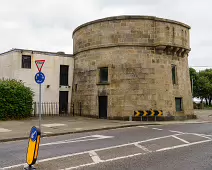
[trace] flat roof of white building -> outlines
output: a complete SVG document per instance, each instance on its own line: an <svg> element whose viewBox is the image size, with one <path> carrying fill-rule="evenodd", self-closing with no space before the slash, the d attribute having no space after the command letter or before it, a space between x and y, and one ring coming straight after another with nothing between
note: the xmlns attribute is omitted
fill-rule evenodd
<svg viewBox="0 0 212 170"><path fill-rule="evenodd" d="M14 48L10 50L2 53L0 53L0 55L3 55L7 53L14 52L29 52L38 54L42 54L55 56L68 57L73 57L73 55L71 54L65 54L65 53L60 51L58 52L54 52L40 51L35 50L23 49Z"/></svg>

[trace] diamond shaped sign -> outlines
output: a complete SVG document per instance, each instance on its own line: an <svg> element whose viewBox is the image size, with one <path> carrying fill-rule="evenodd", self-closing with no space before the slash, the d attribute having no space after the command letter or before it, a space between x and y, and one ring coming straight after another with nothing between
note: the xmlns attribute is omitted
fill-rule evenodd
<svg viewBox="0 0 212 170"><path fill-rule="evenodd" d="M43 65L45 62L45 60L35 60L35 63L39 72L41 72Z"/></svg>

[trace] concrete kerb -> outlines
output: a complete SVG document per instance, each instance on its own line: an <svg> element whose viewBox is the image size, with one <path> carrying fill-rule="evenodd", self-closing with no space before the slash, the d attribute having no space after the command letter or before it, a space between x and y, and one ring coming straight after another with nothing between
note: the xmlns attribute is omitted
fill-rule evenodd
<svg viewBox="0 0 212 170"><path fill-rule="evenodd" d="M142 126L155 125L161 125L158 123L148 123L144 124L139 124L123 125L117 126L107 127L99 128L89 129L74 131L62 132L58 133L46 134L42 134L42 131L41 134L41 138L46 137L56 136L63 135L78 133L88 132L97 131L105 130L116 129L128 127ZM23 137L17 137L4 139L0 139L0 143L12 141L18 141L27 139L30 137L25 136Z"/></svg>
<svg viewBox="0 0 212 170"><path fill-rule="evenodd" d="M208 123L212 123L212 122L208 121L204 122L196 122L180 121L179 122L173 121L167 121L166 123L162 122L157 123L153 122L149 123L141 123L133 124L123 125L108 127L97 128L89 129L74 131L62 132L58 133L46 134L41 134L41 138L46 137L56 136L63 135L79 133L88 132L92 132L104 130L117 129L119 129L129 127L143 126L160 125L178 124L197 124ZM30 138L27 136L23 136L25 137L10 138L4 139L0 139L0 143L12 141L17 141L24 140Z"/></svg>

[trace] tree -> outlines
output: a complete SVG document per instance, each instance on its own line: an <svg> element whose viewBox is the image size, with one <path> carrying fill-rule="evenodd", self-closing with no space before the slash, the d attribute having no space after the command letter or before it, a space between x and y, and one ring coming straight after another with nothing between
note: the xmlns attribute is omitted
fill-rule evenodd
<svg viewBox="0 0 212 170"><path fill-rule="evenodd" d="M207 86L208 90L207 88L207 93L206 96L208 97L205 98L206 102L207 105L211 105L212 103L211 104L212 98L212 69L207 69L205 70L200 72L200 76L203 77L205 77L206 78L208 82Z"/></svg>
<svg viewBox="0 0 212 170"><path fill-rule="evenodd" d="M198 78L198 74L195 69L191 68L189 68L190 76L191 85L194 87L190 87L193 89L193 97L198 97L198 88L197 84Z"/></svg>
<svg viewBox="0 0 212 170"><path fill-rule="evenodd" d="M190 77L192 81L193 79L193 97L197 97L201 98L201 102L204 98L205 100L207 105L211 105L212 99L212 69L208 69L201 71L198 74L195 69L191 68L189 69L190 73Z"/></svg>
<svg viewBox="0 0 212 170"><path fill-rule="evenodd" d="M32 111L33 97L34 93L33 92L29 87L23 86L25 85L21 82L16 80L0 80L0 120L13 119L18 119L25 118L31 116Z"/></svg>

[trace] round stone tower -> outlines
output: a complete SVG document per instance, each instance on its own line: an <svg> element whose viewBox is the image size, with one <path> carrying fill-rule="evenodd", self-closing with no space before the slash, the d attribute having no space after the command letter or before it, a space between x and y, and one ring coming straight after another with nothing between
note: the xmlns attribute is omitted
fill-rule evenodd
<svg viewBox="0 0 212 170"><path fill-rule="evenodd" d="M86 23L76 28L73 33L75 67L74 71L73 94L72 101L75 106L75 110L80 105L81 114L86 116L111 118L118 117L132 116L135 110L147 110L151 109L163 111L163 115L171 114L175 116L182 116L188 114L193 114L193 109L191 89L188 64L188 54L190 50L189 37L189 26L180 22L149 16L116 16L97 20Z"/></svg>

